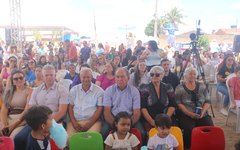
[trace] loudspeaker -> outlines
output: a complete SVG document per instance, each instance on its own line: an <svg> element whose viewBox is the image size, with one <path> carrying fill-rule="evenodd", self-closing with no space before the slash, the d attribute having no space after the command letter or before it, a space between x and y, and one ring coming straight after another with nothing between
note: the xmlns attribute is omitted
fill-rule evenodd
<svg viewBox="0 0 240 150"><path fill-rule="evenodd" d="M234 52L238 52L239 54L240 50L240 35L235 35L234 40L233 46L233 50Z"/></svg>

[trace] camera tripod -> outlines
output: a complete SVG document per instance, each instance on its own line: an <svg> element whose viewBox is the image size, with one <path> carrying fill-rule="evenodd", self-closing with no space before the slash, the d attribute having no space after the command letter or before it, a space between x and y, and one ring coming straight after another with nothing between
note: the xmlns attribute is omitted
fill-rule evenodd
<svg viewBox="0 0 240 150"><path fill-rule="evenodd" d="M192 60L192 63L195 68L197 68L197 69L199 73L198 80L200 76L203 81L203 82L206 87L207 92L209 93L209 90L208 85L205 78L204 70L200 56L199 52L197 48L197 46L200 34L200 30L199 26L200 24L200 20L198 21L198 25L197 30L195 35L195 33L191 33L190 35L191 43L190 42L191 48L190 53L188 54L186 62L181 71L179 75L179 79L181 80L184 73L187 67L189 62ZM213 117L215 117L214 112L211 104L210 106Z"/></svg>

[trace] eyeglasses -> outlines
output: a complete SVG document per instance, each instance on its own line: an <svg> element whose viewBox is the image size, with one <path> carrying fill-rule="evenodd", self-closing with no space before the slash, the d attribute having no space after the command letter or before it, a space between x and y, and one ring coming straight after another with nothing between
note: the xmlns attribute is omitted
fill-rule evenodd
<svg viewBox="0 0 240 150"><path fill-rule="evenodd" d="M22 80L25 78L23 77L17 77L12 79L15 81Z"/></svg>
<svg viewBox="0 0 240 150"><path fill-rule="evenodd" d="M157 76L155 77L160 77L161 74L157 73L153 74L155 73L150 73L151 78L152 77Z"/></svg>

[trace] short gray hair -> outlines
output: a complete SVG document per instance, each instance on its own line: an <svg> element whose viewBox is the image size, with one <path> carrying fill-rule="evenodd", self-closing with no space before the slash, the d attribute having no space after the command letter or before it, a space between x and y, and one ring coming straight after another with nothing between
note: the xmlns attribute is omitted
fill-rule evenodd
<svg viewBox="0 0 240 150"><path fill-rule="evenodd" d="M116 76L116 73L120 70L124 70L126 74L128 79L130 78L130 74L128 70L126 69L128 68L122 67L121 67L117 69L115 73Z"/></svg>
<svg viewBox="0 0 240 150"><path fill-rule="evenodd" d="M164 67L159 66L155 66L153 67L152 67L149 73L156 73L165 74L165 72L163 68Z"/></svg>
<svg viewBox="0 0 240 150"><path fill-rule="evenodd" d="M79 73L80 77L84 72L89 72L93 77L93 74L92 69L88 68L85 68L85 67L81 69Z"/></svg>
<svg viewBox="0 0 240 150"><path fill-rule="evenodd" d="M43 71L48 70L53 70L55 73L55 67L53 65L49 64L45 65L42 69Z"/></svg>
<svg viewBox="0 0 240 150"><path fill-rule="evenodd" d="M192 67L187 67L185 70L183 75L186 81L186 76L189 75L193 70L196 74L196 76L198 76L198 72L196 68Z"/></svg>

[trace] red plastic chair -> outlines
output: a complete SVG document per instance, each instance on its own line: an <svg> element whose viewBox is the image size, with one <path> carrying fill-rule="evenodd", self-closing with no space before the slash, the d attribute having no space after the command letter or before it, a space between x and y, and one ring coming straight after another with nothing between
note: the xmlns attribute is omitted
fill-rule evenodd
<svg viewBox="0 0 240 150"><path fill-rule="evenodd" d="M9 137L3 137L5 136L1 137L0 138L0 150L14 150L14 144L13 140Z"/></svg>
<svg viewBox="0 0 240 150"><path fill-rule="evenodd" d="M137 128L131 128L130 133L134 134L136 136L140 142L137 146L138 148L138 150L140 150L142 145L142 138L140 130ZM108 133L110 134L113 132L111 131Z"/></svg>
<svg viewBox="0 0 240 150"><path fill-rule="evenodd" d="M130 133L134 134L136 136L140 142L137 147L138 147L139 150L141 149L142 143L142 138L140 130L137 128L132 128L130 131Z"/></svg>
<svg viewBox="0 0 240 150"><path fill-rule="evenodd" d="M192 130L191 146L191 150L224 150L225 148L225 142L224 133L222 129L218 127L210 126L200 126L202 127L197 127Z"/></svg>

